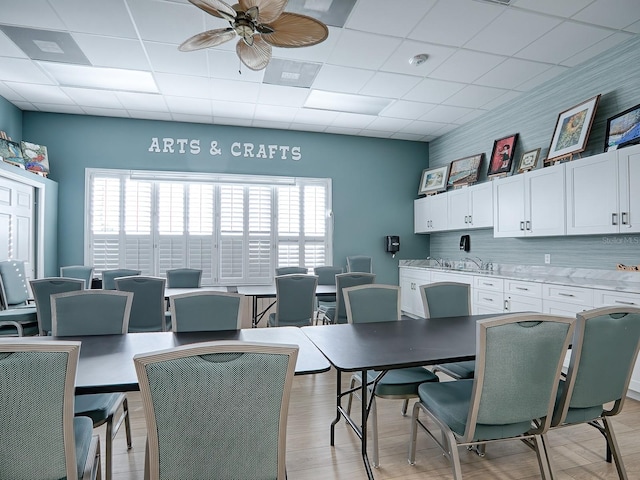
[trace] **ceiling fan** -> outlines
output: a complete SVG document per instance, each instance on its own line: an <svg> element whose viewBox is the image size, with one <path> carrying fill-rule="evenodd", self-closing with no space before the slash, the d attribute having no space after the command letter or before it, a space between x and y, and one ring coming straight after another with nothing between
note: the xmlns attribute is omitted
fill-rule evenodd
<svg viewBox="0 0 640 480"><path fill-rule="evenodd" d="M231 27L215 29L200 33L188 39L179 46L180 51L190 51L217 46L232 39L237 35L241 37L236 46L236 52L241 61L251 70L261 70L266 67L272 57L272 46L288 48L310 46L320 43L328 37L328 29L326 25L312 17L283 11L289 0L239 0L238 4L231 6L221 0L188 0L194 5L213 16L227 20Z"/></svg>

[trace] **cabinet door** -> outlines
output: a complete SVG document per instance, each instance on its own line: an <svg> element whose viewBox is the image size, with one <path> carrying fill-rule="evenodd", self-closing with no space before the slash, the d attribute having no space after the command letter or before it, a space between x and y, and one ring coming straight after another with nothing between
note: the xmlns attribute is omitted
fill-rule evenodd
<svg viewBox="0 0 640 480"><path fill-rule="evenodd" d="M489 181L469 188L468 194L469 198L469 213L470 217L469 228L489 228L493 226L493 186Z"/></svg>
<svg viewBox="0 0 640 480"><path fill-rule="evenodd" d="M428 228L430 205L428 202L428 197L427 197L414 200L414 233L428 233Z"/></svg>
<svg viewBox="0 0 640 480"><path fill-rule="evenodd" d="M545 236L564 235L566 231L565 186L565 172L564 165L557 165L524 174L525 186L525 236Z"/></svg>
<svg viewBox="0 0 640 480"><path fill-rule="evenodd" d="M534 297L515 295L511 295L507 297L507 310L512 313L519 312L541 312L543 308L542 299L539 297Z"/></svg>
<svg viewBox="0 0 640 480"><path fill-rule="evenodd" d="M566 164L567 220L567 235L583 234L617 233L619 229L618 182L617 154L615 150L584 159L579 159Z"/></svg>
<svg viewBox="0 0 640 480"><path fill-rule="evenodd" d="M640 146L634 146L618 150L620 215L620 225L619 229L620 233L635 233L640 232L640 188L637 187L640 185Z"/></svg>
<svg viewBox="0 0 640 480"><path fill-rule="evenodd" d="M430 231L443 231L448 229L447 208L447 194L440 194L429 197L430 209L430 216L431 226Z"/></svg>
<svg viewBox="0 0 640 480"><path fill-rule="evenodd" d="M454 230L467 229L469 226L470 215L469 208L469 188L466 187L447 193L448 223L448 230Z"/></svg>
<svg viewBox="0 0 640 480"><path fill-rule="evenodd" d="M493 181L493 198L494 202L493 211L493 215L494 237L519 237L524 236L524 184L524 175L519 175Z"/></svg>

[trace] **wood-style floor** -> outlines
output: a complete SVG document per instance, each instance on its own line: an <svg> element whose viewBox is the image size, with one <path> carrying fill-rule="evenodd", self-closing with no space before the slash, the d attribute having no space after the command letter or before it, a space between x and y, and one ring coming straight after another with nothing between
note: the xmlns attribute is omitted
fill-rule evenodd
<svg viewBox="0 0 640 480"><path fill-rule="evenodd" d="M336 427L336 447L329 446L329 426L334 416L335 371L322 374L294 378L289 415L287 445L287 468L289 480L358 480L366 478L359 450L360 444L355 435L342 420ZM449 464L432 441L422 432L418 432L418 446L415 466L408 465L407 458L410 417L402 417L400 413L401 401L378 399L381 467L374 470L375 479L399 479L414 480L427 478L436 480L453 479ZM552 431L548 435L551 456L557 480L618 479L615 466L604 461L605 443L603 438L593 427L577 426ZM490 445L483 459L461 447L462 472L465 479L513 479L524 480L540 478L535 453L520 442L509 441ZM133 438L133 449L127 453L123 426L114 442L114 480L143 480L145 424L139 393L128 394L132 418ZM629 478L640 479L640 402L627 399L623 411L615 420L615 428ZM104 456L104 427L99 429Z"/></svg>

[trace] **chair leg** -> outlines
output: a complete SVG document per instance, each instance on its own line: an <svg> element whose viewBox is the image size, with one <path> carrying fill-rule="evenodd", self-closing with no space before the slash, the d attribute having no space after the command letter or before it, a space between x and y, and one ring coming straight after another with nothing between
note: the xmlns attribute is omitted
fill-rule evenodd
<svg viewBox="0 0 640 480"><path fill-rule="evenodd" d="M611 421L608 417L603 417L603 422L605 434L607 441L607 445L610 450L613 457L620 480L627 480L628 478L622 459L617 441L613 430L613 426Z"/></svg>
<svg viewBox="0 0 640 480"><path fill-rule="evenodd" d="M544 480L546 479L553 480L553 473L548 455L546 446L546 442L542 435L535 435L533 439L533 443L534 449L536 453L541 474L541 478Z"/></svg>
<svg viewBox="0 0 640 480"><path fill-rule="evenodd" d="M452 432L443 432L443 438L447 442L445 443L448 447L449 457L451 464L454 480L462 480L462 474L461 469L460 458L457 444Z"/></svg>
<svg viewBox="0 0 640 480"><path fill-rule="evenodd" d="M105 480L112 480L112 455L113 433L113 416L108 418L106 425L106 431L105 456L106 454L105 463L106 467L105 476Z"/></svg>
<svg viewBox="0 0 640 480"><path fill-rule="evenodd" d="M124 419L125 423L125 429L127 445L127 450L130 450L132 447L132 437L131 432L130 419L127 398L126 400L126 396L123 402L123 409L125 417Z"/></svg>
<svg viewBox="0 0 640 480"><path fill-rule="evenodd" d="M379 465L379 457L378 434L377 409L375 396L373 396L372 401L370 414L371 418L372 429L373 441L373 466L378 469ZM373 395L371 391L369 392Z"/></svg>
<svg viewBox="0 0 640 480"><path fill-rule="evenodd" d="M415 465L415 458L417 435L417 428L420 405L420 403L418 400L414 405L412 412L411 423L410 435L409 454L408 461L410 465Z"/></svg>
<svg viewBox="0 0 640 480"><path fill-rule="evenodd" d="M407 412L409 400L408 398L406 399L404 399L402 408L401 412L403 417L406 417L407 413Z"/></svg>

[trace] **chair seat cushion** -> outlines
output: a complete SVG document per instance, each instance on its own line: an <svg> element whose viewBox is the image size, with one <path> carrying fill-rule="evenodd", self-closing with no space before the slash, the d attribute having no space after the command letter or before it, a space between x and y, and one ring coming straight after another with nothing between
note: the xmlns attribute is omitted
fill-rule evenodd
<svg viewBox="0 0 640 480"><path fill-rule="evenodd" d="M104 394L96 394L76 395L74 412L76 416L88 417L92 420L93 426L98 426L105 422L109 416L113 415L125 399L124 393L106 393Z"/></svg>
<svg viewBox="0 0 640 480"><path fill-rule="evenodd" d="M36 307L30 306L26 306L24 307L18 307L0 311L0 321L6 320L7 321L13 321L21 323L32 323L37 322L37 318Z"/></svg>
<svg viewBox="0 0 640 480"><path fill-rule="evenodd" d="M76 466L78 474L78 478L82 478L82 477L92 441L93 429L92 421L87 417L75 417L73 423L75 439L76 457Z"/></svg>
<svg viewBox="0 0 640 480"><path fill-rule="evenodd" d="M454 362L443 364L438 365L438 369L444 373L454 378L459 379L473 379L475 372L475 361L462 361L460 362Z"/></svg>
<svg viewBox="0 0 640 480"><path fill-rule="evenodd" d="M585 423L600 418L604 411L603 405L596 405L591 407L575 408L570 407L567 412L564 422L564 424L572 424ZM554 409L560 409L561 399L566 383L564 380L559 382Z"/></svg>
<svg viewBox="0 0 640 480"><path fill-rule="evenodd" d="M428 382L438 382L438 377L432 372L422 367L409 367L411 368L396 369L388 371L382 378L378 384L375 392L379 397L392 396L418 396L418 387L421 383ZM375 371L367 371L368 382L374 381L379 372ZM359 375L355 375L359 378Z"/></svg>
<svg viewBox="0 0 640 480"><path fill-rule="evenodd" d="M446 382L434 382L421 384L417 390L422 404L434 415L447 425L456 435L463 436L465 431L474 381L473 379L463 379L458 381ZM489 440L515 436L527 432L531 426L531 422L519 422L519 423L499 425L477 424L473 440Z"/></svg>

